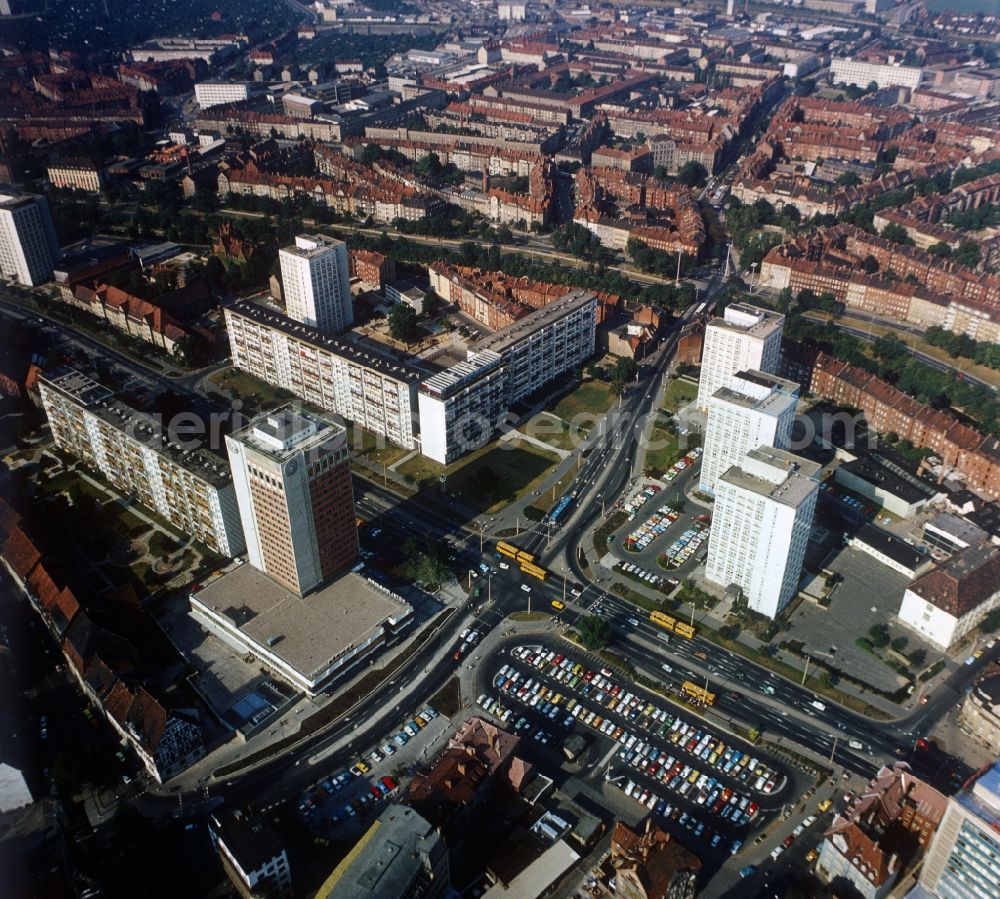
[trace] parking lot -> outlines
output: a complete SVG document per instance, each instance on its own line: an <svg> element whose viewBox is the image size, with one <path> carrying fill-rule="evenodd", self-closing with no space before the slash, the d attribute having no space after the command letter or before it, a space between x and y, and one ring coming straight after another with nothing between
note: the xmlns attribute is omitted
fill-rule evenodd
<svg viewBox="0 0 1000 899"><path fill-rule="evenodd" d="M684 466L671 481L643 481L622 508L630 518L611 538L608 547L616 560L636 566L644 572L658 575L662 578L684 579L702 562L707 549L707 526L710 522L709 510L692 504L685 496L685 490L697 476L700 465L700 448L696 448L678 463ZM687 546L696 534L686 533L692 529L702 536L692 547Z"/></svg>
<svg viewBox="0 0 1000 899"><path fill-rule="evenodd" d="M451 722L431 707L425 707L401 720L400 726L377 745L365 750L349 768L335 771L319 779L301 795L298 805L298 815L320 842L331 837L344 838L352 828L363 825L378 814L386 801L398 789L400 777L427 759L433 746L451 729ZM322 759L315 757L310 761L321 764Z"/></svg>
<svg viewBox="0 0 1000 899"><path fill-rule="evenodd" d="M664 827L722 858L739 852L748 833L760 824L766 810L777 805L787 783L786 775L739 739L711 734L697 717L662 701L642 696L608 669L593 671L568 656L534 647L520 646L511 649L510 660L492 675L489 692L481 694L478 701L484 711L498 718L503 726L546 746L559 747L574 730L585 732L605 746L601 770L606 780L656 815Z"/></svg>

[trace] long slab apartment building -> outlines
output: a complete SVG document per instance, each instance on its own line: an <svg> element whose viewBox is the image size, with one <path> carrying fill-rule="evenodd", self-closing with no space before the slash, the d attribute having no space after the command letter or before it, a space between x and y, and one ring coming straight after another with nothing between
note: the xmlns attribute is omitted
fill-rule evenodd
<svg viewBox="0 0 1000 899"><path fill-rule="evenodd" d="M268 305L244 299L224 310L234 366L274 386L286 389L298 397L356 423L402 447L420 450L422 454L445 465L486 440L508 408L559 375L577 367L595 351L597 300L593 294L578 290L571 292L470 347L467 359L420 383L420 374L413 368L359 348L353 344L294 321ZM469 422L489 422L484 430Z"/></svg>
<svg viewBox="0 0 1000 899"><path fill-rule="evenodd" d="M577 367L595 352L597 297L587 291L575 290L482 340L470 348L467 360L424 381L419 388L419 408L422 454L442 464L450 463L467 451L482 445L499 425L502 417L511 406L529 396L554 378Z"/></svg>
<svg viewBox="0 0 1000 899"><path fill-rule="evenodd" d="M120 492L137 496L139 501L179 529L224 556L236 556L244 551L245 544L230 468L225 459L201 447L176 444L152 416L115 399L114 393L73 368L62 367L38 379L41 399L57 446L99 472Z"/></svg>
<svg viewBox="0 0 1000 899"><path fill-rule="evenodd" d="M354 422L404 448L417 449L415 413L417 386L421 376L413 368L362 349L344 340L292 320L276 309L245 299L227 307L225 313L233 363L238 368L276 387L287 389L297 397Z"/></svg>

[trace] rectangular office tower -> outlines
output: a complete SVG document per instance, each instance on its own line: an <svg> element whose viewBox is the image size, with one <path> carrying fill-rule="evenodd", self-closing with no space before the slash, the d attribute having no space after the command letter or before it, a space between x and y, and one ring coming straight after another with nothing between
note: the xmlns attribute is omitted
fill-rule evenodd
<svg viewBox="0 0 1000 899"><path fill-rule="evenodd" d="M250 563L272 579L302 596L324 583L351 564L358 555L358 538L345 430L337 424L287 405L257 418L226 440Z"/></svg>
<svg viewBox="0 0 1000 899"><path fill-rule="evenodd" d="M699 489L713 495L719 475L741 460L747 451L762 446L772 446L786 450L790 442L798 395L798 384L764 372L751 370L736 373L727 386L719 388L709 400L709 405Z"/></svg>
<svg viewBox="0 0 1000 899"><path fill-rule="evenodd" d="M762 446L748 451L739 464L732 466L719 477L716 489L716 501L709 543L706 578L725 586L736 585L741 589L751 609L773 619L796 593L812 523L818 491L818 464L780 449Z"/></svg>
<svg viewBox="0 0 1000 899"><path fill-rule="evenodd" d="M919 880L920 888L941 899L991 899L996 896L1000 879L1000 760L948 800L947 808L925 857Z"/></svg>
<svg viewBox="0 0 1000 899"><path fill-rule="evenodd" d="M784 316L746 303L738 303L727 307L722 318L712 318L705 330L697 406L700 411L708 411L710 399L720 387L727 386L733 375L743 370L756 370L767 373L776 373L780 366L781 344Z"/></svg>
<svg viewBox="0 0 1000 899"><path fill-rule="evenodd" d="M46 199L42 196L5 191L0 194L0 273L7 277L14 276L23 286L33 286L45 283L52 278L54 262L59 258L59 245Z"/></svg>
<svg viewBox="0 0 1000 899"><path fill-rule="evenodd" d="M294 320L328 333L335 333L345 330L353 323L353 309L349 281L349 266L345 242L319 235L298 235L294 246L281 249L279 253L283 292L287 315Z"/></svg>

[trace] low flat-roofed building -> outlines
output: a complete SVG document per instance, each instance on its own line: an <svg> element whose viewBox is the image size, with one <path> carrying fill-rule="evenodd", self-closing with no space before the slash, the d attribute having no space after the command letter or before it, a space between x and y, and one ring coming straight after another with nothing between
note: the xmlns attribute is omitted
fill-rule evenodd
<svg viewBox="0 0 1000 899"><path fill-rule="evenodd" d="M920 552L917 548L887 531L870 524L865 524L850 538L849 545L871 556L886 566L907 576L913 578L924 571L932 562L929 554Z"/></svg>
<svg viewBox="0 0 1000 899"><path fill-rule="evenodd" d="M939 512L924 523L923 541L930 546L950 555L974 545L978 545L987 541L989 535L981 528L964 517L947 512Z"/></svg>
<svg viewBox="0 0 1000 899"><path fill-rule="evenodd" d="M902 518L908 518L933 499L935 494L919 478L902 476L886 465L880 464L877 459L870 455L845 462L836 469L835 482L849 490L872 501L886 510Z"/></svg>
<svg viewBox="0 0 1000 899"><path fill-rule="evenodd" d="M446 845L434 827L416 811L404 805L389 805L379 816L322 885L316 894L316 899L371 899L375 897L408 897L412 899L434 899L449 893L450 883L449 855Z"/></svg>
<svg viewBox="0 0 1000 899"><path fill-rule="evenodd" d="M246 563L190 595L192 617L241 653L251 653L276 675L312 696L385 647L387 640L408 624L413 610L406 601L357 573L348 573L302 598Z"/></svg>

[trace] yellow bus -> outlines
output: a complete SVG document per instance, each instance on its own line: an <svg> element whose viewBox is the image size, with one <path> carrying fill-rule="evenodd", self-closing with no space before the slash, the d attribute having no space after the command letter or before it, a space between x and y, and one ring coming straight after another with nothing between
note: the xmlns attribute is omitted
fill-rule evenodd
<svg viewBox="0 0 1000 899"><path fill-rule="evenodd" d="M518 551L517 548L505 542L500 541L495 545L498 553L513 559L517 558Z"/></svg>
<svg viewBox="0 0 1000 899"><path fill-rule="evenodd" d="M689 681L685 681L682 685L681 689L683 694L698 704L706 706L713 706L717 695Z"/></svg>
<svg viewBox="0 0 1000 899"><path fill-rule="evenodd" d="M527 552L523 550L518 550L516 553L516 558L518 562L523 563L533 563L535 558L532 554Z"/></svg>
<svg viewBox="0 0 1000 899"><path fill-rule="evenodd" d="M542 581L546 579L548 571L530 562L521 561L520 570L524 573L528 574Z"/></svg>
<svg viewBox="0 0 1000 899"><path fill-rule="evenodd" d="M649 617L652 622L661 626L670 631L674 631L677 624L677 619L660 611L651 611Z"/></svg>
<svg viewBox="0 0 1000 899"><path fill-rule="evenodd" d="M566 608L565 604L559 600L551 600L551 607L557 611L561 611Z"/></svg>
<svg viewBox="0 0 1000 899"><path fill-rule="evenodd" d="M694 637L696 630L693 626L680 621L678 621L674 628L674 632L683 637L690 639Z"/></svg>

